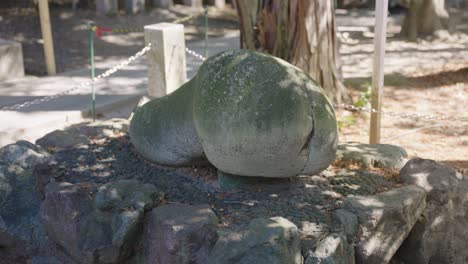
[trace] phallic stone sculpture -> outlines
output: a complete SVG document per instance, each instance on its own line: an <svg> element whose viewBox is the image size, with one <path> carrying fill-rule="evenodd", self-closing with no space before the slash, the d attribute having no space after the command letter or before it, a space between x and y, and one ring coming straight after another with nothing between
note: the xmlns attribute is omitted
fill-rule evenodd
<svg viewBox="0 0 468 264"><path fill-rule="evenodd" d="M300 69L276 57L250 50L234 50L218 54L205 61L194 78L169 95L161 98L154 99L136 110L130 126L130 137L137 151L145 158L151 161L167 165L178 166L191 165L208 161L221 171L234 175L260 177L289 177L301 174L315 174L325 169L335 158L337 143L337 130L336 119L333 107L318 84Z"/></svg>

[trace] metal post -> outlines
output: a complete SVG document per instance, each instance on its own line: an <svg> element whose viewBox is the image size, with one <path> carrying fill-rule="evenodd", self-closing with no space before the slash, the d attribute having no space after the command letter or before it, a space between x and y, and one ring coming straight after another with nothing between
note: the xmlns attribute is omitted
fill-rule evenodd
<svg viewBox="0 0 468 264"><path fill-rule="evenodd" d="M95 88L94 84L95 74L94 53L94 27L95 25L93 21L89 21L88 23L89 35L90 59L91 69L91 81L92 79L91 86L91 110L93 118L93 123L96 119L95 102Z"/></svg>
<svg viewBox="0 0 468 264"><path fill-rule="evenodd" d="M388 0L378 0L376 3L375 15L374 46L375 46L373 67L372 84L371 106L372 108L370 124L370 135L369 142L372 144L380 143L381 133L381 111L382 107L381 102L384 83L384 61L386 37L387 12L388 10Z"/></svg>
<svg viewBox="0 0 468 264"><path fill-rule="evenodd" d="M208 7L205 7L204 25L206 26L204 28L205 32L205 50L204 57L207 58L208 58Z"/></svg>
<svg viewBox="0 0 468 264"><path fill-rule="evenodd" d="M53 41L52 34L49 9L48 4L48 0L39 0L38 5L39 3L39 11L41 27L42 34L43 40L44 51L46 63L47 71L49 75L56 75L56 66L55 61Z"/></svg>

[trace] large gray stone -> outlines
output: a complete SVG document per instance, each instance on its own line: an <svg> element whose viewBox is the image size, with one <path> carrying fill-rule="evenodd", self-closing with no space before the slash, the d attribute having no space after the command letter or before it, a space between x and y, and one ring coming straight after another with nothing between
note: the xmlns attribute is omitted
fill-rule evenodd
<svg viewBox="0 0 468 264"><path fill-rule="evenodd" d="M42 247L47 241L44 230L40 224L38 213L41 199L36 189L36 180L32 173L33 169L36 164L50 160L50 156L38 147L26 141L18 141L17 143L8 145L0 148L0 247L11 247L19 245L24 245L36 247Z"/></svg>
<svg viewBox="0 0 468 264"><path fill-rule="evenodd" d="M160 206L152 210L149 214L146 222L144 242L145 248L145 260L147 264L156 263L160 264L171 263L178 263L182 264L187 263L207 263L208 254L217 239L217 232L218 218L208 205L202 205L194 206L183 204L170 204Z"/></svg>
<svg viewBox="0 0 468 264"><path fill-rule="evenodd" d="M425 191L421 188L413 185L409 185L371 196L359 196L347 198L344 202L344 208L357 216L359 221L360 229L355 248L356 261L363 264L372 263L379 264L388 263L409 233L420 216L426 207L425 198Z"/></svg>
<svg viewBox="0 0 468 264"><path fill-rule="evenodd" d="M154 99L137 110L131 122L130 131L131 140L138 152L149 160L170 165L186 165L206 158L221 171L232 175L259 177L289 177L301 174L314 174L326 169L335 158L337 142L337 126L333 107L318 84L300 69L282 60L266 54L248 50L235 50L221 53L211 57L203 63L197 75L190 81L171 94L162 98Z"/></svg>
<svg viewBox="0 0 468 264"><path fill-rule="evenodd" d="M356 234L357 234L358 229L359 225L357 216L350 212L346 210L342 209L339 209L333 212L334 216L340 223L343 231L347 238L348 242L352 243Z"/></svg>
<svg viewBox="0 0 468 264"><path fill-rule="evenodd" d="M133 248L133 242L137 240L141 231L145 209L149 209L157 204L162 197L153 185L140 183L135 180L124 180L106 184L99 188L95 199L86 187L63 182L59 184L52 179L46 188L44 201L41 207L41 216L43 224L49 237L62 248L79 263L117 263L121 262L131 255Z"/></svg>
<svg viewBox="0 0 468 264"><path fill-rule="evenodd" d="M130 137L132 143L140 154L148 160L162 164L171 165L191 165L206 162L202 146L197 135L193 121L193 101L192 99L195 80L192 79L174 92L169 96L154 99L136 110L130 125Z"/></svg>
<svg viewBox="0 0 468 264"><path fill-rule="evenodd" d="M314 174L326 169L335 157L337 138L337 126L333 107L318 84L300 69L278 58L262 53L245 50L235 50L221 53L211 57L202 64L196 77L197 87L194 92L194 116L197 133L202 143L204 152L211 163L223 172L243 176L286 177L296 176L300 174Z"/></svg>
<svg viewBox="0 0 468 264"><path fill-rule="evenodd" d="M227 263L246 264L254 263L259 264L298 264L302 263L300 234L298 228L292 223L286 219L281 217L274 217L269 219L258 218L252 220L246 230L238 232L233 232L220 236L213 249L210 254L208 263L215 264L223 264Z"/></svg>
<svg viewBox="0 0 468 264"><path fill-rule="evenodd" d="M366 144L352 142L348 143L343 143L338 145L337 156L337 160L348 163L356 163L365 167L375 167L388 169L399 170L404 166L408 159L408 155L405 149L398 146L386 144Z"/></svg>
<svg viewBox="0 0 468 264"><path fill-rule="evenodd" d="M24 68L22 48L21 44L19 42L11 41L0 39L0 81L11 79L20 78L24 76Z"/></svg>
<svg viewBox="0 0 468 264"><path fill-rule="evenodd" d="M47 134L44 136L36 140L36 144L41 146L45 148L67 148L75 146L82 144L87 144L91 142L86 136L82 134L78 128L70 128L65 130L56 130Z"/></svg>
<svg viewBox="0 0 468 264"><path fill-rule="evenodd" d="M419 186L427 192L426 198L427 206L422 215L418 220L408 237L398 251L397 258L407 263L424 264L434 263L443 264L457 264L468 263L468 231L467 227L468 215L468 180L464 178L452 168L438 163L432 160L422 159L411 159L400 172L400 177L403 182Z"/></svg>
<svg viewBox="0 0 468 264"><path fill-rule="evenodd" d="M304 263L307 264L355 264L354 251L353 244L348 242L345 233L332 233L319 242L314 250L309 254Z"/></svg>

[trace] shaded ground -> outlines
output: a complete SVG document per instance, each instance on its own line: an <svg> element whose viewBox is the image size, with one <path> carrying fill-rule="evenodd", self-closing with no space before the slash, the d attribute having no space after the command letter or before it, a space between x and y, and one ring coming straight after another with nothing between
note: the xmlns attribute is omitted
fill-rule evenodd
<svg viewBox="0 0 468 264"><path fill-rule="evenodd" d="M191 15L200 14L203 10L180 5L176 5L170 9L151 9L144 13L136 15L98 16L93 9L79 9L74 15L70 7L63 7L51 6L50 10L57 69L58 73L77 69L81 69L89 65L89 33L87 29L87 24L91 19L97 26L118 29L125 29L142 31L144 25L162 22L168 22ZM0 7L0 38L14 40L22 43L26 74L34 75L46 75L44 60L42 38L38 13L32 4L24 4L22 8L14 7ZM142 32L131 32L119 34L108 34L95 41L95 53L97 62L107 59L120 59L129 57L141 49L144 45L144 36ZM235 12L231 9L219 10L210 8L209 15L209 37L219 37L238 28ZM184 23L187 41L199 40L204 38L204 16L199 16Z"/></svg>

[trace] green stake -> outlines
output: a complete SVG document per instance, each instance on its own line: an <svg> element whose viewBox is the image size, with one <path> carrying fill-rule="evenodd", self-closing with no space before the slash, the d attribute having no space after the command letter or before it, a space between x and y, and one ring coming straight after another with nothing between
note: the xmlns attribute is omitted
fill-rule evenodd
<svg viewBox="0 0 468 264"><path fill-rule="evenodd" d="M89 21L88 23L89 35L90 56L91 70L91 81L92 79L91 86L91 110L93 118L93 123L96 119L95 102L95 90L94 83L95 75L94 54L94 27L95 25L93 21Z"/></svg>
<svg viewBox="0 0 468 264"><path fill-rule="evenodd" d="M204 27L205 33L205 55L204 53L205 58L208 58L208 7L205 7L204 25L206 26Z"/></svg>

